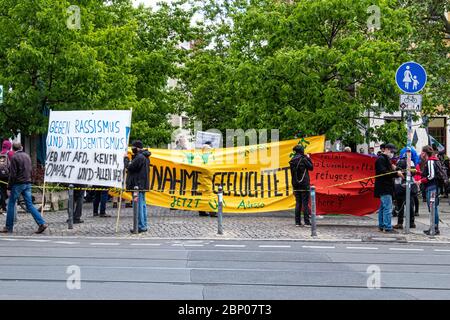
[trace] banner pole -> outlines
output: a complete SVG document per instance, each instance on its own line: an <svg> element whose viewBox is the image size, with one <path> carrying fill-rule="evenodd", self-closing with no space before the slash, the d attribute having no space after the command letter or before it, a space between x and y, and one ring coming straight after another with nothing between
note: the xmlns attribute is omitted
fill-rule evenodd
<svg viewBox="0 0 450 320"><path fill-rule="evenodd" d="M42 204L41 211L41 216L45 216L44 215L45 198L46 184L45 179L43 185L42 197L41 206Z"/></svg>
<svg viewBox="0 0 450 320"><path fill-rule="evenodd" d="M121 208L122 204L122 199L124 187L124 186L122 183L122 187L119 196L118 211L116 223L116 227L115 231L117 234L118 230L120 217ZM125 171L124 176L123 174L124 178L123 183L126 181L127 175L127 171Z"/></svg>
<svg viewBox="0 0 450 320"><path fill-rule="evenodd" d="M120 216L122 201L123 191L126 187L127 171L125 167L123 177L122 186L119 197L118 210L116 222L116 226L115 233L119 232L118 231ZM133 110L131 107L130 112L129 127L131 132L132 111ZM130 138L130 132L127 138L127 152Z"/></svg>

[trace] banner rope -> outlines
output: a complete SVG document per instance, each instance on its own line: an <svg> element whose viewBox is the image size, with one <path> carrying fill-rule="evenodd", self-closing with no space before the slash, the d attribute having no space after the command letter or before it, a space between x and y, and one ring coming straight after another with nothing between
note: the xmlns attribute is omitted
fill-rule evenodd
<svg viewBox="0 0 450 320"><path fill-rule="evenodd" d="M71 189L79 191L105 191L117 193L121 191L126 192L171 192L175 193L179 189L159 190L138 190L118 188L104 187L100 188L86 187L75 187L71 188L64 186L58 186L60 185L53 186L46 184L45 187L48 190L67 191ZM399 170L391 172L349 181L341 183L321 187L317 187L316 190L322 190L341 186L355 183L394 174L399 171L406 172L406 170ZM204 190L197 190L185 189L184 192L208 192ZM310 191L310 189L294 189L293 192L303 192ZM36 189L42 189L44 185L32 185L31 187ZM260 192L260 189L246 189L246 191L255 192ZM8 185L8 182L0 181L0 184L4 184ZM233 192L230 190L225 190L224 188L223 192ZM411 169L411 173L415 172L415 169Z"/></svg>

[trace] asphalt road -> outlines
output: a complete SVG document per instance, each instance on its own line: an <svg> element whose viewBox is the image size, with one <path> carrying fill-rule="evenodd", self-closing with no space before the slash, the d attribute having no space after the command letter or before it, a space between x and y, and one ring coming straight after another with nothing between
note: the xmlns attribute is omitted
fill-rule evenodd
<svg viewBox="0 0 450 320"><path fill-rule="evenodd" d="M350 243L300 242L290 241L184 241L166 240L33 237L35 238L0 237L0 299L225 299L437 299L450 299L450 244ZM380 289L371 289L367 287L369 277L371 286L376 286L379 279ZM81 289L67 289L74 286L80 283ZM370 270L380 270L379 278ZM79 271L81 282L77 282L75 277Z"/></svg>

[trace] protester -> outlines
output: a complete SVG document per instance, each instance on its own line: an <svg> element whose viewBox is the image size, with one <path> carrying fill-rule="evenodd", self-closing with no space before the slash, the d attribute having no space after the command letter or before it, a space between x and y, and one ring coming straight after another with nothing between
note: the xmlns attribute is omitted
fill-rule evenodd
<svg viewBox="0 0 450 320"><path fill-rule="evenodd" d="M411 160L415 165L419 164L420 160L420 156L419 155L415 149L414 147L410 147L411 153ZM400 150L400 158L402 158L403 154L406 157L407 148L405 147Z"/></svg>
<svg viewBox="0 0 450 320"><path fill-rule="evenodd" d="M421 174L420 165L420 156L417 152L414 147L411 147L411 160L413 164L414 162L414 170L416 170L416 173L414 179L416 181L420 180L420 172ZM419 216L419 196L420 190L417 190L417 193L411 193L411 196L414 202L414 214L415 216ZM401 159L404 154L406 158L406 155L407 149L406 147L400 150L400 157Z"/></svg>
<svg viewBox="0 0 450 320"><path fill-rule="evenodd" d="M313 171L313 165L309 155L304 155L304 146L298 145L293 148L293 150L295 153L294 157L289 161L290 166L292 182L296 202L295 213L295 220L296 226L301 226L301 212L303 206L304 216L304 220L305 226L310 226L309 198L310 194L310 180L309 171Z"/></svg>
<svg viewBox="0 0 450 320"><path fill-rule="evenodd" d="M111 215L107 215L106 212L106 204L109 197L108 192L105 188L105 190L95 190L94 192L93 205L93 216L96 217L96 216L103 217L111 217ZM93 188L97 189L101 189L101 187L100 186L96 186ZM100 214L99 211L99 206L100 208Z"/></svg>
<svg viewBox="0 0 450 320"><path fill-rule="evenodd" d="M74 189L73 190L73 206L72 210L73 214L73 223L76 224L80 224L85 222L81 219L83 207L85 192L86 185L78 184L73 184ZM68 224L69 220L69 219L65 220ZM67 188L70 185L66 185ZM88 196L87 198L86 196L87 200L89 200ZM69 210L69 207L66 209Z"/></svg>
<svg viewBox="0 0 450 320"><path fill-rule="evenodd" d="M422 152L419 157L420 157L420 164L419 162L420 172L422 173L424 172L426 163L427 161L425 157L425 153L423 152ZM425 204L427 201L425 187L425 185L423 184L419 184L420 191L422 196L422 200ZM422 175L420 178L421 178L420 180L422 179Z"/></svg>
<svg viewBox="0 0 450 320"><path fill-rule="evenodd" d="M361 154L365 154L364 148L360 148L359 154L360 153Z"/></svg>
<svg viewBox="0 0 450 320"><path fill-rule="evenodd" d="M441 164L441 165L445 172L448 177L449 171L449 159L447 155L446 156L445 151L440 151L438 154L438 158ZM441 195L442 195L446 198L448 198L448 181L442 181L439 186L440 194Z"/></svg>
<svg viewBox="0 0 450 320"><path fill-rule="evenodd" d="M396 229L403 229L403 225L404 217L406 210L406 178L396 178L395 181L395 187L394 187L396 203L398 215L398 220L397 224L392 228ZM410 228L414 228L416 227L414 219L414 196L416 196L418 192L418 188L416 184L411 184L410 201L410 212L409 210L410 218ZM406 152L401 152L399 161L397 163L397 169L401 170L406 171L407 165L407 156ZM411 167L413 171L415 168L412 162Z"/></svg>
<svg viewBox="0 0 450 320"><path fill-rule="evenodd" d="M145 196L146 193L149 189L149 181L150 159L151 152L143 149L143 143L139 140L137 140L132 143L132 150L133 154L131 162L127 155L125 158L125 167L128 171L127 180L127 189L132 191L136 185L139 189L138 202L139 213L138 222L138 233L147 232L148 228L147 217L147 210Z"/></svg>
<svg viewBox="0 0 450 320"><path fill-rule="evenodd" d="M13 143L14 156L11 158L9 179L8 183L8 187L11 191L10 198L8 203L6 225L0 232L3 233L13 233L15 209L18 198L21 194L23 196L27 209L31 214L38 225L38 229L35 233L39 234L45 231L48 227L48 226L37 209L32 205L31 186L31 181L32 165L30 157L22 150L22 146L20 142Z"/></svg>
<svg viewBox="0 0 450 320"><path fill-rule="evenodd" d="M375 155L374 147L370 147L368 150L368 155L372 157L377 157L376 153Z"/></svg>
<svg viewBox="0 0 450 320"><path fill-rule="evenodd" d="M8 197L7 192L7 188L10 170L10 165L11 159L14 153L11 149L11 142L8 140L4 140L2 144L2 150L0 154L0 209L4 216L7 210L6 205L6 200Z"/></svg>
<svg viewBox="0 0 450 320"><path fill-rule="evenodd" d="M431 203L431 198L434 194L434 206L435 222L434 220L435 228L435 234L438 235L440 234L439 225L439 186L439 181L443 178L441 173L439 160L436 156L431 146L428 145L423 147L421 155L425 161L424 168L422 174L422 179L417 183L424 185L426 196L428 209L431 213L430 201ZM429 229L424 231L425 235L430 235L431 231L431 225Z"/></svg>
<svg viewBox="0 0 450 320"><path fill-rule="evenodd" d="M415 211L414 213L415 217L419 216L419 193L420 189L419 187L417 194L413 196L414 206ZM415 171L413 176L414 182L417 182L421 180L421 174L420 163L417 163L415 167Z"/></svg>
<svg viewBox="0 0 450 320"><path fill-rule="evenodd" d="M345 147L343 152L352 152L351 148L347 146L348 147Z"/></svg>
<svg viewBox="0 0 450 320"><path fill-rule="evenodd" d="M390 161L395 153L396 149L393 144L385 144L383 154L378 157L375 163L375 175L376 173L374 196L381 199L380 207L378 213L378 226L380 231L388 232L394 232L391 224L392 214L392 198L394 190L393 178L397 176L403 178L401 171L395 171Z"/></svg>

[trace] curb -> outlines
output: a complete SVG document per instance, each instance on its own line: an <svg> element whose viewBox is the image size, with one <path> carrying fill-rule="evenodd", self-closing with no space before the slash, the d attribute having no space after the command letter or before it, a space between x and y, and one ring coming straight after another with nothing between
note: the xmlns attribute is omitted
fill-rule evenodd
<svg viewBox="0 0 450 320"><path fill-rule="evenodd" d="M112 240L154 240L177 241L193 241L197 240L214 241L254 241L267 242L271 241L284 242L314 242L321 243L319 242L328 243L392 243L415 244L420 244L431 245L435 244L440 245L449 245L450 241L436 241L410 240L393 238L385 241L381 240L348 239L321 239L315 238L309 239L287 238L280 239L278 238L266 238L262 239L248 238L217 238L207 237L187 238L179 237L175 238L159 237L135 237L131 236L127 237L113 237L97 236L99 237L91 236L18 236L10 235L12 236L6 236L0 237L0 241L2 238L27 239L37 239L35 238L44 239L87 239L91 240L95 239Z"/></svg>

